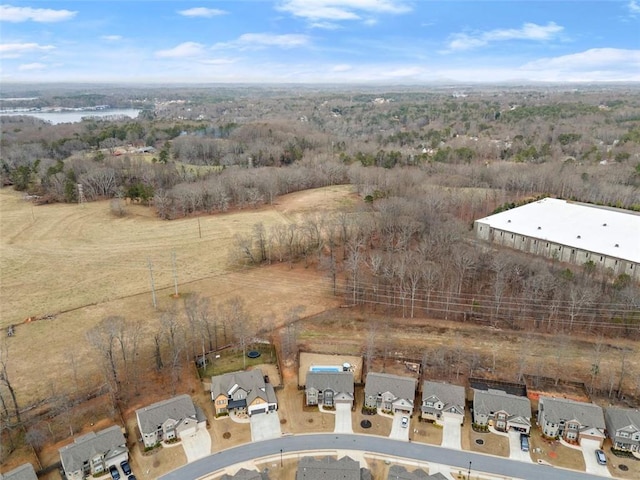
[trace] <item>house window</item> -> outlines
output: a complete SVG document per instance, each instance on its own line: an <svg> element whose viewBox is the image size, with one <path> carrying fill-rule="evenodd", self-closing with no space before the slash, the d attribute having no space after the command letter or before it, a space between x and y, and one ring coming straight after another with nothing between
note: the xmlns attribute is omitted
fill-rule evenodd
<svg viewBox="0 0 640 480"><path fill-rule="evenodd" d="M640 433L635 433L634 435L633 433L632 439L635 441L640 441Z"/></svg>
<svg viewBox="0 0 640 480"><path fill-rule="evenodd" d="M515 238L514 237L513 233L512 235L511 233L511 239Z"/></svg>
<svg viewBox="0 0 640 480"><path fill-rule="evenodd" d="M603 256L600 256L600 260L602 263L603 259Z"/></svg>
<svg viewBox="0 0 640 480"><path fill-rule="evenodd" d="M629 433L627 432L622 431L620 432L619 432L618 436L622 438L629 438Z"/></svg>

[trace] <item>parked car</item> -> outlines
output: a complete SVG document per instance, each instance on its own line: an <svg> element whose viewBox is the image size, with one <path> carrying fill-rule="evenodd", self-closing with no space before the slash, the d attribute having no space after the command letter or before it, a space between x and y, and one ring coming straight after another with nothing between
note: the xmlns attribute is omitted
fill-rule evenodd
<svg viewBox="0 0 640 480"><path fill-rule="evenodd" d="M124 474L126 475L130 475L132 472L132 471L128 462L128 461L125 460L121 462L120 465Z"/></svg>
<svg viewBox="0 0 640 480"><path fill-rule="evenodd" d="M109 468L109 472L113 480L120 480L120 474L116 466L115 465L111 465Z"/></svg>
<svg viewBox="0 0 640 480"><path fill-rule="evenodd" d="M137 480L135 476L136 475L131 474L133 475L129 475L127 479L128 480Z"/></svg>
<svg viewBox="0 0 640 480"><path fill-rule="evenodd" d="M597 449L595 452L596 457L597 461L600 465L606 465L607 463L606 457L604 451L600 449Z"/></svg>
<svg viewBox="0 0 640 480"><path fill-rule="evenodd" d="M403 416L401 420L401 424L402 428L407 428L409 422L409 418L407 416Z"/></svg>
<svg viewBox="0 0 640 480"><path fill-rule="evenodd" d="M526 434L522 433L520 437L521 450L524 452L528 452L529 450L529 438Z"/></svg>

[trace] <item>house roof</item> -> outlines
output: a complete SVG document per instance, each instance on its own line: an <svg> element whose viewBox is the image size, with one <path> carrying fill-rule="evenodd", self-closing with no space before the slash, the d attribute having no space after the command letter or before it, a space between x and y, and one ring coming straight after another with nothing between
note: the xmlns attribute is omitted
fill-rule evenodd
<svg viewBox="0 0 640 480"><path fill-rule="evenodd" d="M404 466L396 465L392 465L389 469L387 480L447 480L447 477L440 473L436 473L432 475L427 474L427 473L420 469L417 469L411 472L407 471L407 470Z"/></svg>
<svg viewBox="0 0 640 480"><path fill-rule="evenodd" d="M10 471L0 475L0 480L38 480L38 478L31 463L26 463Z"/></svg>
<svg viewBox="0 0 640 480"><path fill-rule="evenodd" d="M584 426L590 426L602 429L605 429L604 417L602 408L596 404L583 402L579 402L567 399L541 396L539 400L540 409L542 409L545 422L558 424L562 421L577 420Z"/></svg>
<svg viewBox="0 0 640 480"><path fill-rule="evenodd" d="M531 405L528 398L519 396L512 395L500 390L489 390L485 391L476 389L474 392L473 408L475 413L484 414L489 415L498 411L505 411L511 416L518 416L527 419L531 419Z"/></svg>
<svg viewBox="0 0 640 480"><path fill-rule="evenodd" d="M617 408L606 408L604 414L608 432L614 436L616 431L630 427L630 430L635 431L640 431L640 410Z"/></svg>
<svg viewBox="0 0 640 480"><path fill-rule="evenodd" d="M299 462L295 480L361 480L361 470L359 462L356 461L349 457L345 456L337 460L331 457L325 457L317 459L312 457L302 457Z"/></svg>
<svg viewBox="0 0 640 480"><path fill-rule="evenodd" d="M401 398L406 399L413 403L415 397L415 393L417 381L415 378L382 373L371 372L367 374L365 388L365 396L374 396L382 393L389 392L397 398Z"/></svg>
<svg viewBox="0 0 640 480"><path fill-rule="evenodd" d="M347 393L353 396L354 390L354 385L353 374L350 372L313 372L307 372L306 381L306 388L311 389L313 388L319 391L332 390L338 393Z"/></svg>
<svg viewBox="0 0 640 480"><path fill-rule="evenodd" d="M212 398L216 398L220 395L228 396L232 394L237 388L241 388L247 392L246 404L251 404L255 399L259 397L269 403L277 403L275 393L272 385L264 382L263 372L259 369L244 371L239 371L212 377L212 382L211 386Z"/></svg>
<svg viewBox="0 0 640 480"><path fill-rule="evenodd" d="M433 396L441 401L446 405L458 405L464 407L465 403L465 388L462 386L430 381L424 381L422 388L422 399L423 401Z"/></svg>
<svg viewBox="0 0 640 480"><path fill-rule="evenodd" d="M159 426L169 419L175 420L176 422L189 417L197 419L196 410L190 395L181 395L158 402L135 411L140 431L144 434L156 432Z"/></svg>
<svg viewBox="0 0 640 480"><path fill-rule="evenodd" d="M76 438L72 444L63 447L59 449L60 457L64 470L68 472L73 472L82 468L84 462L98 455L103 456L109 456L108 453L117 450L127 451L126 442L120 426L113 426L97 432L91 432L87 434Z"/></svg>
<svg viewBox="0 0 640 480"><path fill-rule="evenodd" d="M546 198L477 220L477 222L490 225L490 227L560 244L638 263L640 259L640 244L637 240L640 236L640 217L637 213L608 208L570 202L552 198Z"/></svg>
<svg viewBox="0 0 640 480"><path fill-rule="evenodd" d="M267 472L261 472L254 470L250 470L242 468L234 475L224 474L220 480L268 480L269 478Z"/></svg>

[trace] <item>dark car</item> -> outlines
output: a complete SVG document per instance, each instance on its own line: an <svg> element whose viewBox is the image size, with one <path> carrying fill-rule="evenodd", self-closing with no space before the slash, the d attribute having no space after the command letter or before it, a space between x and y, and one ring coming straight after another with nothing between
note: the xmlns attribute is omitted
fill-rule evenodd
<svg viewBox="0 0 640 480"><path fill-rule="evenodd" d="M521 434L520 439L521 449L524 453L529 451L529 438L526 434L522 433Z"/></svg>
<svg viewBox="0 0 640 480"><path fill-rule="evenodd" d="M109 468L109 472L113 480L120 480L120 474L116 466L115 465L111 465Z"/></svg>
<svg viewBox="0 0 640 480"><path fill-rule="evenodd" d="M128 462L128 461L125 460L120 463L120 465L124 474L126 475L130 475L132 472L132 471Z"/></svg>
<svg viewBox="0 0 640 480"><path fill-rule="evenodd" d="M136 475L131 474L133 475L129 475L127 479L128 480L137 480L135 476Z"/></svg>

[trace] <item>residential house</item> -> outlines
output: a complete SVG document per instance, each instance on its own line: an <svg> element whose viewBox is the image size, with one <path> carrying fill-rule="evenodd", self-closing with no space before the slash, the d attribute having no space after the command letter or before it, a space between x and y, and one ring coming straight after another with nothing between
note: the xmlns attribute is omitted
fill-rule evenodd
<svg viewBox="0 0 640 480"><path fill-rule="evenodd" d="M298 463L298 468L296 474L296 480L371 480L371 473L368 469L361 468L358 462L347 456L338 459L327 457L320 458L308 457L302 457Z"/></svg>
<svg viewBox="0 0 640 480"><path fill-rule="evenodd" d="M62 467L68 480L82 480L90 476L98 476L108 470L110 465L118 465L121 461L128 460L128 451L124 435L120 426L113 426L97 432L92 432L76 438L73 443L59 449Z"/></svg>
<svg viewBox="0 0 640 480"><path fill-rule="evenodd" d="M216 416L227 414L232 411L239 413L247 413L251 415L262 413L267 413L277 410L277 400L273 386L267 380L260 369L246 371L240 371L212 377L211 390L211 397L214 404Z"/></svg>
<svg viewBox="0 0 640 480"><path fill-rule="evenodd" d="M268 472L266 470L261 472L254 470L249 470L242 467L235 475L225 474L220 477L220 480L269 480Z"/></svg>
<svg viewBox="0 0 640 480"><path fill-rule="evenodd" d="M403 466L397 465L392 465L389 469L387 480L447 480L447 477L441 473L437 473L430 475L420 469L416 469L410 472Z"/></svg>
<svg viewBox="0 0 640 480"><path fill-rule="evenodd" d="M325 407L332 407L339 403L344 403L353 406L354 396L354 381L352 372L347 371L337 372L319 372L309 371L306 376L305 395L307 406L317 405L321 405Z"/></svg>
<svg viewBox="0 0 640 480"><path fill-rule="evenodd" d="M180 395L136 410L136 418L145 448L152 448L160 442L175 439L180 439L193 434L199 429L206 428L206 417L201 409L195 406L189 395Z"/></svg>
<svg viewBox="0 0 640 480"><path fill-rule="evenodd" d="M566 442L579 443L584 438L598 440L601 446L605 436L605 424L603 410L598 405L561 398L556 398L541 396L539 400L538 421L544 435L551 438L562 437Z"/></svg>
<svg viewBox="0 0 640 480"><path fill-rule="evenodd" d="M364 395L364 404L365 408L375 408L385 411L404 414L412 414L414 407L417 380L414 378L382 373L371 372L367 374Z"/></svg>
<svg viewBox="0 0 640 480"><path fill-rule="evenodd" d="M475 389L473 403L473 422L478 425L483 426L487 425L491 426L497 430L505 432L510 430L514 430L529 434L531 426L531 405L529 399L525 397L509 394L501 390L479 390Z"/></svg>
<svg viewBox="0 0 640 480"><path fill-rule="evenodd" d="M38 478L31 463L26 463L12 470L0 475L0 480L38 480Z"/></svg>
<svg viewBox="0 0 640 480"><path fill-rule="evenodd" d="M421 419L432 421L443 426L445 418L452 418L456 420L461 424L463 423L465 411L465 388L461 386L444 383L428 381L424 381L422 387Z"/></svg>
<svg viewBox="0 0 640 480"><path fill-rule="evenodd" d="M619 408L606 408L604 413L607 435L611 438L614 449L635 452L640 452L640 410L625 409Z"/></svg>

